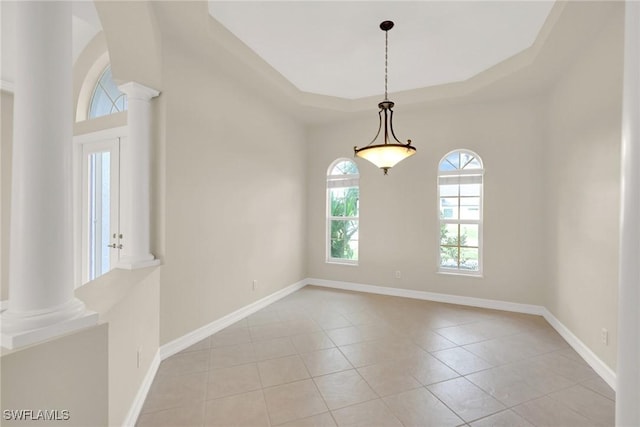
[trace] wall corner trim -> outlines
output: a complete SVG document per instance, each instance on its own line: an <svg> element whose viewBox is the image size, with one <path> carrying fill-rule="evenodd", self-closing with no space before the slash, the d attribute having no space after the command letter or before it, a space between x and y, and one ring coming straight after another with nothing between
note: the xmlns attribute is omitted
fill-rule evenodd
<svg viewBox="0 0 640 427"><path fill-rule="evenodd" d="M277 301L302 288L307 284L307 280L303 279L259 300L249 304L210 323L188 333L166 344L162 345L159 350L161 361L183 350L209 336L227 327L265 307Z"/></svg>
<svg viewBox="0 0 640 427"><path fill-rule="evenodd" d="M225 316L184 335L168 343L161 346L158 350L140 386L128 413L123 423L123 427L133 427L138 419L144 403L160 365L161 361L183 350L205 338L217 332L302 288L307 285L307 279L303 279L276 292L270 295L241 308Z"/></svg>
<svg viewBox="0 0 640 427"><path fill-rule="evenodd" d="M616 390L616 373L607 365L585 344L568 328L561 322L545 307L541 306L478 298L454 295L379 286L348 282L309 278L306 282L311 285L354 291L426 300L454 304L507 311L528 314L539 315L543 317L591 367L612 389Z"/></svg>
<svg viewBox="0 0 640 427"><path fill-rule="evenodd" d="M542 316L594 370L605 382L615 390L616 380L616 374L545 307L537 305L526 304L455 295L380 286L349 282L310 278L306 278L252 303L161 346L157 352L138 391L123 425L124 427L134 426L162 360L167 358L181 351L211 335L308 285L352 291L432 301Z"/></svg>
<svg viewBox="0 0 640 427"><path fill-rule="evenodd" d="M158 349L146 373L124 421L123 422L123 427L132 427L134 426L141 411L156 374L161 363L160 352Z"/></svg>
<svg viewBox="0 0 640 427"><path fill-rule="evenodd" d="M507 311L528 314L543 315L545 308L541 306L497 300L484 299L471 297L414 290L371 285L358 283L309 278L307 281L309 285L314 285L345 290L378 294L439 302L469 306Z"/></svg>
<svg viewBox="0 0 640 427"><path fill-rule="evenodd" d="M606 364L585 344L577 337L548 310L549 309L544 308L543 317L594 370L613 390L616 390L616 373Z"/></svg>

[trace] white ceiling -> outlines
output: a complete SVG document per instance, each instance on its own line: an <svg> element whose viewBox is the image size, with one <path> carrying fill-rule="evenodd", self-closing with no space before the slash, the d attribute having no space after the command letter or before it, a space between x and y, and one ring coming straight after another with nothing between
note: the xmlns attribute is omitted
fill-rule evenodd
<svg viewBox="0 0 640 427"><path fill-rule="evenodd" d="M301 91L350 99L384 94L384 32L378 28L381 21L390 20L395 21L395 27L389 31L389 99L396 92L465 80L522 51L533 44L553 5L553 1L335 1L209 1L209 13Z"/></svg>
<svg viewBox="0 0 640 427"><path fill-rule="evenodd" d="M384 91L384 32L379 29L379 22L392 19L396 26L389 32L389 92L391 100L396 92L465 80L520 52L533 44L553 5L553 0L520 1L514 0L490 1L318 1L299 0L295 1L209 1L209 13L301 91L350 99L382 95ZM3 85L14 81L15 39L15 2L2 0L0 4L1 26L1 46L0 79ZM89 42L102 29L93 1L73 1L73 62Z"/></svg>

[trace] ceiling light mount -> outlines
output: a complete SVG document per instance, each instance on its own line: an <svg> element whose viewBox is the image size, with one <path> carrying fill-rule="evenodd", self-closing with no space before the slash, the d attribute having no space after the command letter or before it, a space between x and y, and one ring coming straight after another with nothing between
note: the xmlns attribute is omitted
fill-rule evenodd
<svg viewBox="0 0 640 427"><path fill-rule="evenodd" d="M394 22L392 21L383 21L380 25L380 29L386 32L393 28L394 24Z"/></svg>
<svg viewBox="0 0 640 427"><path fill-rule="evenodd" d="M411 156L416 153L416 148L412 146L410 138L405 145L396 137L393 127L393 108L395 104L388 99L388 31L393 28L394 24L392 21L383 21L380 25L380 29L385 32L385 87L384 100L377 105L380 109L379 114L379 128L374 138L368 145L361 148L354 146L354 152L355 156L363 158L371 162L384 171L384 175L387 175L389 169L406 158ZM382 139L382 143L374 144L381 134L384 114L384 130Z"/></svg>

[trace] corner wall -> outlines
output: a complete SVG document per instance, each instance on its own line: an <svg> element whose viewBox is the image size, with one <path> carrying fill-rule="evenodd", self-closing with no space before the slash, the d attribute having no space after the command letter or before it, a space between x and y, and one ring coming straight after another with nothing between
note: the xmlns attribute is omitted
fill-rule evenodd
<svg viewBox="0 0 640 427"><path fill-rule="evenodd" d="M11 192L11 177L13 125L13 94L5 91L0 91L0 300L4 301L8 299L9 281L9 243Z"/></svg>
<svg viewBox="0 0 640 427"><path fill-rule="evenodd" d="M377 128L375 104L368 117L354 115L343 122L314 126L308 133L308 246L307 261L309 277L522 303L544 306L615 373L617 346L617 291L622 65L624 2L611 3L601 18L602 25L563 66L559 66L553 85L535 94L523 93L504 100L484 101L471 95L444 105L403 110L400 103L395 110L395 129L401 139L411 138L419 152L390 171L386 177L370 163L357 159L361 175L360 259L358 267L325 263L325 178L328 165L338 157L353 157L352 146L367 144ZM484 273L482 278L437 274L437 224L436 179L438 161L450 150L464 148L477 152L484 160ZM602 329L607 329L607 344L602 343ZM401 279L395 279L394 271L401 271Z"/></svg>
<svg viewBox="0 0 640 427"><path fill-rule="evenodd" d="M159 345L159 292L160 268L149 268L131 271L115 269L82 286L76 290L76 296L85 302L89 309L97 311L100 315L100 322L108 325L108 382L109 386L108 399L108 426L122 426L128 415L158 351Z"/></svg>
<svg viewBox="0 0 640 427"><path fill-rule="evenodd" d="M549 276L550 285L546 305L549 310L615 372L617 346L619 209L620 203L620 159L624 14L624 5L621 1L606 26L554 87L548 102L548 139L545 162L548 176L547 189L549 228L547 245L550 265ZM608 330L608 343L603 343L601 333L603 328Z"/></svg>
<svg viewBox="0 0 640 427"><path fill-rule="evenodd" d="M2 426L48 425L85 426L107 426L108 401L107 396L108 387L107 374L108 365L107 356L108 343L107 339L108 329L107 325L100 325L12 352L4 353L1 358L1 408L3 413ZM57 417L60 421L31 420L27 418L20 420L6 418L5 410L14 411L34 411L30 418L37 417L39 411L50 411L50 416ZM63 411L67 411L68 419L64 421L65 415ZM30 416L23 412L23 417Z"/></svg>
<svg viewBox="0 0 640 427"><path fill-rule="evenodd" d="M169 38L163 42L163 100L165 107L165 163L166 244L161 277L161 345L166 343L298 281L305 277L305 146L303 126L287 114L278 110L278 106L238 84L233 77L222 72L215 59L200 58ZM251 288L257 279L256 290Z"/></svg>
<svg viewBox="0 0 640 427"><path fill-rule="evenodd" d="M356 159L360 172L360 257L358 267L325 263L326 172L330 162L339 157L353 157L353 145L364 146L374 134L378 124L375 104L366 118L355 118L351 121L314 127L309 133L308 172L308 272L310 277L514 302L538 305L544 304L546 280L546 259L543 251L545 228L540 166L542 162L544 126L541 100L535 97L494 102L479 102L470 97L458 104L418 108L405 111L400 104L395 110L394 127L400 139L412 139L418 153L390 170L388 176L367 161ZM437 191L437 170L440 159L453 149L469 149L480 155L485 165L484 188L484 207L483 278L438 273L439 229ZM401 279L395 278L395 271L401 271Z"/></svg>

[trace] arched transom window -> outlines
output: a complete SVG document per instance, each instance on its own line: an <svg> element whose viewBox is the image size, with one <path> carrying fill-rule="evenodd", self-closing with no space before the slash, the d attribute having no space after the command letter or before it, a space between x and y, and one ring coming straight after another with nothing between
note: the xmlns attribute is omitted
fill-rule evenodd
<svg viewBox="0 0 640 427"><path fill-rule="evenodd" d="M103 116L127 110L127 96L119 90L112 78L111 68L109 64L100 76L92 94L88 114L89 119Z"/></svg>
<svg viewBox="0 0 640 427"><path fill-rule="evenodd" d="M476 153L466 150L456 150L445 155L439 163L438 180L438 197L440 234L439 245L439 272L480 275L482 270L482 214L483 180L484 169L482 161Z"/></svg>
<svg viewBox="0 0 640 427"><path fill-rule="evenodd" d="M350 159L338 159L329 166L327 173L327 262L356 264L358 260L359 236L359 172L356 164Z"/></svg>

